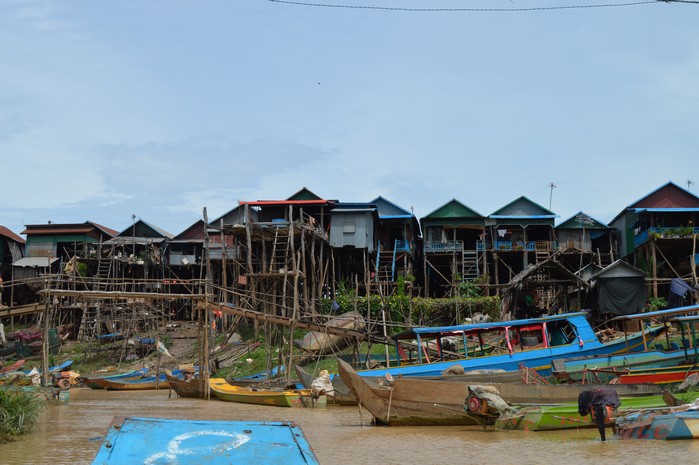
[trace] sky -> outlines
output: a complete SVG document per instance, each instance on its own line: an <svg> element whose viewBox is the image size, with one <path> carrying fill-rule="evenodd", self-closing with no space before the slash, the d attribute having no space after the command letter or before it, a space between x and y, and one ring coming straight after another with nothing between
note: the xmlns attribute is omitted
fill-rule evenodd
<svg viewBox="0 0 699 465"><path fill-rule="evenodd" d="M203 217L205 207L210 220L225 214L242 200L285 199L305 186L322 198L364 203L380 195L422 217L454 198L485 216L523 195L556 213L560 223L581 210L607 223L628 205L671 180L697 194L699 184L699 4L657 2L607 8L590 5L632 3L619 0L307 0L303 3L261 0L0 0L0 224L19 234L28 224L95 222L122 232L137 217L176 235ZM584 8L521 10L564 6Z"/></svg>

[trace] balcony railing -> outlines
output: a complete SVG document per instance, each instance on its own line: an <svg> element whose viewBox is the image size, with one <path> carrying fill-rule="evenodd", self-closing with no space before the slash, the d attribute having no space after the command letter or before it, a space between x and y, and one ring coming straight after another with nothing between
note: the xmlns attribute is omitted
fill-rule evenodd
<svg viewBox="0 0 699 465"><path fill-rule="evenodd" d="M458 252L462 252L464 249L464 241L448 241L446 242L425 242L424 247L424 253L439 253Z"/></svg>
<svg viewBox="0 0 699 465"><path fill-rule="evenodd" d="M497 241L493 242L485 241L478 241L476 245L476 251L486 251L490 250L499 251L553 251L557 250L558 245L557 241Z"/></svg>
<svg viewBox="0 0 699 465"><path fill-rule="evenodd" d="M691 228L693 227L651 227L644 231L639 232L634 238L634 246L637 247L645 243L651 238L664 239L674 239L689 238L695 234L699 234L699 227Z"/></svg>

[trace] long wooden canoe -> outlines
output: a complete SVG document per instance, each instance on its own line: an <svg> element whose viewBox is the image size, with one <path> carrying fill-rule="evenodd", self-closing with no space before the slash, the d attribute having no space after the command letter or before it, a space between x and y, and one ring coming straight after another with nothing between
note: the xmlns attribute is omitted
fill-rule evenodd
<svg viewBox="0 0 699 465"><path fill-rule="evenodd" d="M127 372L103 376L82 376L78 378L83 384L83 385L92 389L105 389L104 381L126 381L139 379L144 377L144 375L150 370L146 367L143 368L138 370L131 370Z"/></svg>
<svg viewBox="0 0 699 465"><path fill-rule="evenodd" d="M440 380L428 380L417 377L402 377L390 381L386 379L361 377L346 362L338 360L340 376L359 401L374 417L377 423L391 425L442 425L459 424L463 425L476 424L475 419L463 413L463 408L468 392L468 387L474 384L456 381ZM510 404L557 404L566 402L573 403L577 402L580 393L600 385L566 384L474 383L483 386L490 386L498 390L500 397ZM617 385L613 386L619 395L627 398L648 396L654 394L660 395L661 387L649 383L648 385Z"/></svg>
<svg viewBox="0 0 699 465"><path fill-rule="evenodd" d="M114 381L110 380L103 380L104 388L108 390L143 390L166 389L170 387L165 373L161 373L157 379L157 383L155 376L144 377L139 379L129 380L118 380ZM183 375L181 371L176 371L172 374L183 379Z"/></svg>
<svg viewBox="0 0 699 465"><path fill-rule="evenodd" d="M226 401L262 405L266 405L282 407L307 407L324 406L326 402L326 396L321 396L316 399L313 395L312 391L307 389L298 389L294 390L282 389L277 390L248 388L231 385L221 378L210 378L210 387L213 393L219 398Z"/></svg>
<svg viewBox="0 0 699 465"><path fill-rule="evenodd" d="M464 404L467 394L467 384L412 379L410 383L403 383L403 378L394 381L391 385L375 383L370 384L369 380L359 376L348 363L338 359L338 368L340 376L356 398L359 404L371 413L376 423L388 425L475 425L480 424L479 418L465 411Z"/></svg>
<svg viewBox="0 0 699 465"><path fill-rule="evenodd" d="M643 383L666 384L681 383L691 375L699 372L699 366L695 365L686 365L684 366L677 366L661 367L641 369L631 369L626 373L618 375L620 384Z"/></svg>

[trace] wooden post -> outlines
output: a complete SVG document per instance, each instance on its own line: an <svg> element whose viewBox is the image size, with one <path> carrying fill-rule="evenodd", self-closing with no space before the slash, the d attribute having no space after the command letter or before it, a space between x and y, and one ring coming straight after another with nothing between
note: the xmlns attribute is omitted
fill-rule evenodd
<svg viewBox="0 0 699 465"><path fill-rule="evenodd" d="M203 385L203 393L206 399L210 399L209 377L210 365L209 355L210 351L209 346L210 317L211 279L210 247L208 228L208 216L206 207L203 208L204 226L204 240L206 268L205 293L205 297L203 335L202 362L199 367L199 375Z"/></svg>
<svg viewBox="0 0 699 465"><path fill-rule="evenodd" d="M41 362L42 369L41 375L43 387L49 386L49 314L49 310L51 303L51 295L47 293L46 301L43 313L43 324L42 347L42 364ZM47 282L47 289L48 287L48 280Z"/></svg>
<svg viewBox="0 0 699 465"><path fill-rule="evenodd" d="M255 308L254 300L255 284L253 276L252 253L252 220L250 216L250 211L249 204L245 203L245 211L246 243L247 252L246 253L247 281L248 291L251 297L251 303ZM254 333L255 337L259 337L259 322L255 319L253 323L254 327Z"/></svg>
<svg viewBox="0 0 699 465"><path fill-rule="evenodd" d="M658 297L657 269L656 246L655 241L651 241L652 265L652 276L653 282L652 280L653 297L656 298Z"/></svg>
<svg viewBox="0 0 699 465"><path fill-rule="evenodd" d="M500 293L499 280L499 260L498 253L494 251L493 256L494 271L495 279L495 287L496 285L495 293L497 297Z"/></svg>
<svg viewBox="0 0 699 465"><path fill-rule="evenodd" d="M156 345L157 357L156 362L155 385L155 389L159 391L160 385L160 373L161 359L162 355L159 349L159 345L160 341L159 337L157 338L156 339Z"/></svg>

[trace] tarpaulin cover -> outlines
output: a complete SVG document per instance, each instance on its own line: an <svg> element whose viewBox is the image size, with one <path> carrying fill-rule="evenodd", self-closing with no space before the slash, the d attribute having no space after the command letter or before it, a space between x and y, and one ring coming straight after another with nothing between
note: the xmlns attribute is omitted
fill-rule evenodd
<svg viewBox="0 0 699 465"><path fill-rule="evenodd" d="M636 313L644 307L645 301L644 278L640 277L614 277L616 278L599 279L599 297L600 313L611 313L617 315L624 315Z"/></svg>

